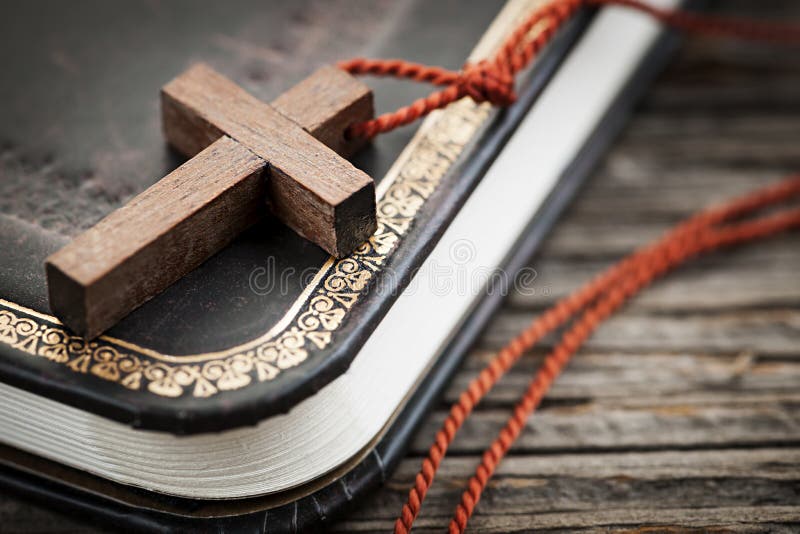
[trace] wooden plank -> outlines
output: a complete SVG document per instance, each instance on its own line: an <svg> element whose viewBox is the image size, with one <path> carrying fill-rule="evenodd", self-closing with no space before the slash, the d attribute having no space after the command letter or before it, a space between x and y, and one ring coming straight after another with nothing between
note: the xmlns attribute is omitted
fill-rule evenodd
<svg viewBox="0 0 800 534"><path fill-rule="evenodd" d="M800 259L800 239L790 234L740 249L723 252L693 261L653 285L626 305L625 312L671 314L689 312L710 312L745 308L784 307L800 304L800 284L796 270ZM615 260L591 255L595 251L623 248L620 241L607 235L621 233L603 225L594 239L598 243L584 256L574 256L584 251L583 243L594 241L579 226L573 225L569 234L561 233L553 238L560 241L550 248L551 254L533 261L530 266L537 276L522 289L509 295L509 307L530 310L547 307L609 266ZM639 238L635 245L626 248L631 251L638 244L646 241L644 233L659 233L653 224L649 229L625 229L622 233L630 241ZM568 250L568 256L562 256Z"/></svg>
<svg viewBox="0 0 800 534"><path fill-rule="evenodd" d="M797 386L800 382L800 358L774 359L746 351L735 354L716 355L677 351L673 353L660 351L608 353L584 350L570 362L567 369L554 384L544 401L544 406L584 406L588 403L599 403L620 408L666 408L670 410L688 403L700 406L725 406L744 403L779 402L796 403L799 393ZM499 382L485 400L485 407L511 406L527 386L543 360L543 352L539 351L533 356L526 356ZM467 359L464 366L445 393L443 401L448 404L455 401L474 375L486 364L493 353L481 350L473 352Z"/></svg>
<svg viewBox="0 0 800 534"><path fill-rule="evenodd" d="M800 310L789 307L764 310L721 311L717 313L644 314L631 311L614 316L600 326L586 343L584 350L611 350L631 353L662 350L736 354L746 351L797 358L800 344ZM504 310L495 317L480 342L480 348L496 349L505 344L510 338L528 325L537 313L533 311ZM550 336L539 345L545 349L551 346L557 338Z"/></svg>
<svg viewBox="0 0 800 534"><path fill-rule="evenodd" d="M716 404L713 399L690 399L669 405L659 403L657 398L643 399L651 402L650 406L626 406L617 403L592 401L572 406L546 406L531 418L514 447L515 454L545 453L574 451L589 454L599 451L613 451L720 447L725 448L770 445L792 445L800 443L800 396L777 396L760 402L747 396L737 400L736 395L726 395ZM449 451L456 455L476 455L482 453L487 443L487 436L496 436L503 427L511 413L511 407L482 409L474 414ZM447 412L442 410L436 412L419 432L411 448L411 453L420 456L426 453Z"/></svg>
<svg viewBox="0 0 800 534"><path fill-rule="evenodd" d="M515 453L564 451L637 450L652 448L741 447L765 443L789 445L800 442L800 361L773 361L746 354L735 357L687 354L623 354L585 353L576 357L548 394L541 409L530 420L514 448ZM460 432L450 451L456 455L479 454L486 445L488 436L496 435L508 417L512 406L530 381L542 359L538 357L523 360L492 391ZM469 380L488 361L489 353L474 352L444 396L445 405L454 402ZM414 441L411 452L423 455L447 411L441 409L434 412Z"/></svg>
<svg viewBox="0 0 800 534"><path fill-rule="evenodd" d="M50 307L72 329L91 338L108 328L137 307L207 259L255 221L265 193L265 185L262 175L266 162L224 135L199 154L159 181L48 258L46 265Z"/></svg>
<svg viewBox="0 0 800 534"><path fill-rule="evenodd" d="M223 134L228 135L268 162L269 173L267 198L272 212L294 230L337 257L345 256L370 236L377 228L374 183L371 178L315 139L273 108L252 96L232 82L201 63L191 68L162 88L162 107L164 128L168 141L188 156Z"/></svg>
<svg viewBox="0 0 800 534"><path fill-rule="evenodd" d="M714 507L699 508L691 507L660 509L656 511L649 509L601 509L593 511L548 512L544 511L534 513L494 514L477 512L469 521L468 531L503 534L536 532L561 534L569 532L608 534L688 534L712 532L730 534L796 534L798 510L792 506L756 505L758 506ZM330 532L385 532L391 530L392 522L387 519L373 518L362 520L358 518L342 521ZM445 514L434 517L424 512L415 523L413 533L440 534L449 519Z"/></svg>
<svg viewBox="0 0 800 534"><path fill-rule="evenodd" d="M472 530L483 532L500 532L551 529L571 532L573 528L659 525L723 525L737 521L731 517L747 518L753 524L763 521L796 522L800 516L800 506L796 499L796 489L800 479L800 448L761 448L752 450L671 451L550 455L515 455L505 459L498 468L470 523ZM410 458L403 461L385 490L369 499L336 526L336 530L352 532L386 528L390 521L385 515L400 509L419 466L419 458ZM417 527L423 532L427 528L441 529L459 498L466 479L475 471L476 459L468 457L451 457L444 461L433 485L428 492ZM762 515L752 515L757 508Z"/></svg>
<svg viewBox="0 0 800 534"><path fill-rule="evenodd" d="M594 223L592 233L585 230L589 220L570 219L556 229L542 252L542 258L554 259L559 258L572 261L578 261L586 259L604 260L608 266L612 261L632 252L635 248L660 237L666 230L668 222L641 219L621 220L623 216L610 219L606 215ZM797 238L788 234L741 249L732 249L721 254L693 260L682 267L677 272L693 268L694 265L704 265L708 262L713 263L724 257L750 258L756 255L767 255L775 253L781 255L791 254L790 248ZM677 222L690 214L677 214L669 217ZM535 261L532 266L536 268Z"/></svg>

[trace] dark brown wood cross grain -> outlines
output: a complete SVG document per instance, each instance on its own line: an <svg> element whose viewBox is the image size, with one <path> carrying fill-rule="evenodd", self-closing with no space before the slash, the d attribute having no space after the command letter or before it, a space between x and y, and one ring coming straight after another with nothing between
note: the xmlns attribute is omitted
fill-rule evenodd
<svg viewBox="0 0 800 534"><path fill-rule="evenodd" d="M347 255L377 230L374 181L343 158L361 146L359 140L346 141L344 133L348 125L374 116L371 90L350 75L333 67L324 67L268 105L202 63L189 69L162 88L162 114L165 137L178 151L193 158L46 259L46 272L51 310L71 329L91 339L209 258L269 210L291 228L337 257Z"/></svg>

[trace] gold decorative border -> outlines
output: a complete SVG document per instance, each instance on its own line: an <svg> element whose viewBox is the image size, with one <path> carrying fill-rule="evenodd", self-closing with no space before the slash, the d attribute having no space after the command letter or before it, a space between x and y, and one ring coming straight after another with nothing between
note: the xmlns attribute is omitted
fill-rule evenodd
<svg viewBox="0 0 800 534"><path fill-rule="evenodd" d="M0 343L37 357L42 357L78 373L90 374L132 390L146 391L161 397L174 398L188 394L200 398L211 397L222 391L236 390L253 384L272 380L283 371L299 365L308 358L310 351L323 349L328 346L352 307L366 293L369 284L409 229L415 217L478 130L492 116L489 104L478 105L466 98L453 105L429 116L378 187L378 228L374 235L349 257L341 260L329 259L280 321L259 338L221 351L194 355L167 355L106 335L90 342L69 332L54 318L0 298ZM522 16L544 0L509 0L476 47L468 60L474 62L489 56Z"/></svg>
<svg viewBox="0 0 800 534"><path fill-rule="evenodd" d="M75 372L94 375L132 390L144 390L162 397L179 397L190 391L193 397L210 397L222 391L241 389L252 383L270 381L284 371L300 364L307 359L310 351L323 349L331 343L333 334L341 325L349 310L365 294L372 279L409 229L415 217L431 194L437 189L443 177L490 114L490 106L462 100L438 116L413 143L397 173L377 204L378 228L374 235L350 256L337 261L329 260L298 301L302 307L291 317L290 325L241 346L217 353L182 357L162 355L110 337L90 341L70 333L53 317L38 313L4 300L0 300L0 342L13 348L63 365Z"/></svg>

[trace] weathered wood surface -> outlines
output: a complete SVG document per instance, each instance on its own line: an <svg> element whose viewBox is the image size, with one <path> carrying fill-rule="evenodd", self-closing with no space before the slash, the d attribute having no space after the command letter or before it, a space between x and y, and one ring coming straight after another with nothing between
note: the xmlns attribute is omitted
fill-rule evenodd
<svg viewBox="0 0 800 534"><path fill-rule="evenodd" d="M656 284L600 330L559 379L492 481L470 524L472 532L520 532L534 529L553 532L796 532L800 527L800 237L796 234L701 259ZM512 294L415 440L408 457L383 488L332 528L339 532L388 532L447 405L504 340L556 298L629 250L659 235L670 225L711 201L720 201L800 169L800 56L764 47L715 43L692 39L653 88L624 135L531 264L539 273L532 296ZM415 532L442 532L482 450L497 431L533 373L543 350L528 356L499 385L459 434L423 509ZM0 525L9 532L82 532L83 525L6 495L0 502ZM786 0L770 2L729 2L721 8L800 19L800 5Z"/></svg>
<svg viewBox="0 0 800 534"><path fill-rule="evenodd" d="M272 107L304 128L308 133L340 155L347 157L353 154L368 142L363 138L347 139L344 133L350 125L356 122L368 120L374 118L374 105L372 92L369 87L344 71L332 65L328 65L320 68L314 73L282 94L271 103Z"/></svg>

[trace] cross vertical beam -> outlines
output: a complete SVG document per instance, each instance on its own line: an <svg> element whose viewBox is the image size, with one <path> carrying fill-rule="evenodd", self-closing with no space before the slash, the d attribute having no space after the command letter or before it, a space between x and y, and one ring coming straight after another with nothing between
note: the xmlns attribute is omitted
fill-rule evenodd
<svg viewBox="0 0 800 534"><path fill-rule="evenodd" d="M278 98L272 106L263 103L205 65L196 65L162 88L163 127L168 141L191 159L47 259L46 270L51 310L69 327L88 338L95 337L214 254L271 209L272 213L300 234L338 257L348 254L376 230L374 181L336 153L349 154L358 147L358 142L346 140L343 133L349 124L373 117L371 91L349 75L332 67L323 68Z"/></svg>
<svg viewBox="0 0 800 534"><path fill-rule="evenodd" d="M187 155L192 155L223 135L228 135L268 163L269 174L267 199L275 215L301 235L313 241L332 254L340 257L349 253L375 230L375 195L373 180L302 129L271 106L260 101L223 76L202 64L190 69L162 88L162 107L166 138ZM338 135L343 138L343 129Z"/></svg>

